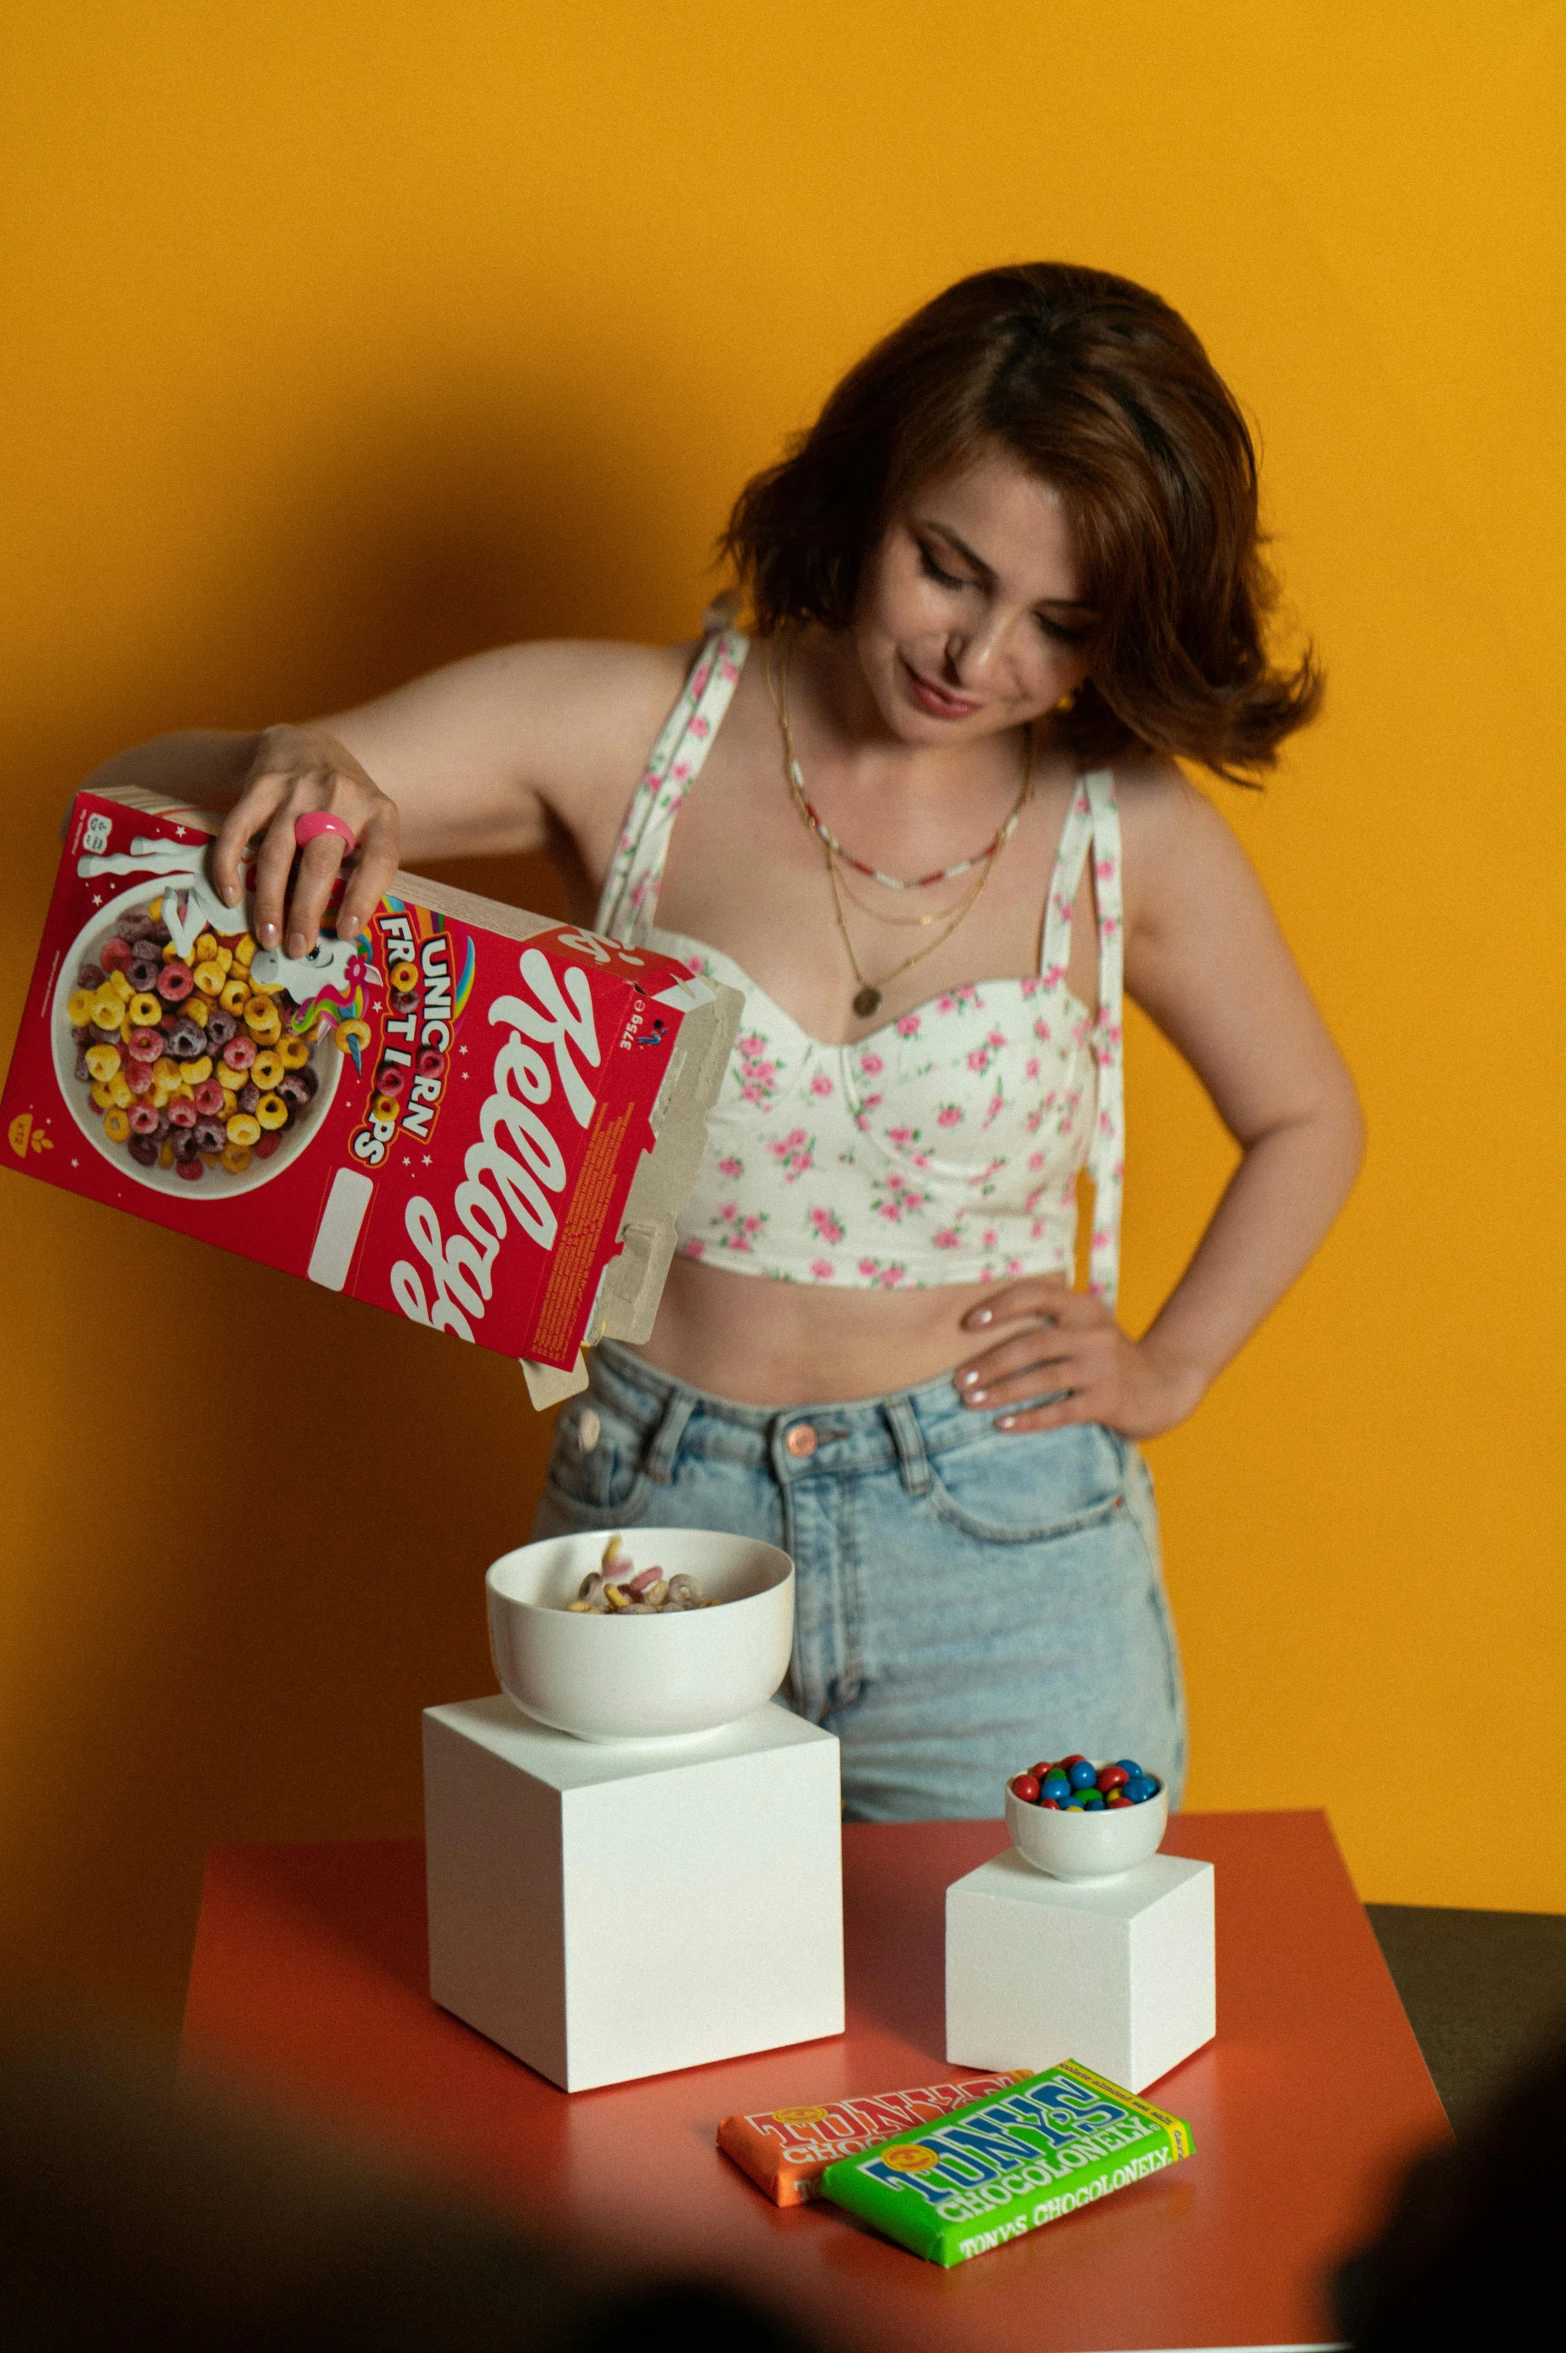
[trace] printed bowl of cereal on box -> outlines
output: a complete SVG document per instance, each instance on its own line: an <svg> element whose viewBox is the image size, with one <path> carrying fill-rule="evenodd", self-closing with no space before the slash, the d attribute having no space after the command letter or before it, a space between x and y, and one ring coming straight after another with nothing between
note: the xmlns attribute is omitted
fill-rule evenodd
<svg viewBox="0 0 1566 2353"><path fill-rule="evenodd" d="M258 948L240 909L231 914L209 896L191 905L190 878L146 879L98 909L63 959L51 1013L51 1041L60 1091L85 1137L124 1174L153 1189L197 1199L225 1199L275 1177L309 1143L335 1091L342 1062L317 997L299 994L301 967Z"/></svg>
<svg viewBox="0 0 1566 2353"><path fill-rule="evenodd" d="M501 1686L515 1705L536 1720L592 1743L683 1738L720 1729L772 1698L787 1674L793 1641L794 1565L786 1554L765 1542L702 1530L636 1528L629 1539L578 1534L535 1542L504 1555L486 1575L492 1653Z"/></svg>

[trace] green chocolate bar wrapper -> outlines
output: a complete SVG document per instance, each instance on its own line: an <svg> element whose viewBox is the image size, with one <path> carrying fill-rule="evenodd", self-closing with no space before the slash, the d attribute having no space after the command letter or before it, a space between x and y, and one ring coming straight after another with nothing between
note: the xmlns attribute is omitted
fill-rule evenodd
<svg viewBox="0 0 1566 2353"><path fill-rule="evenodd" d="M1149 2175L1192 2153L1189 2126L1072 2060L956 2111L938 2123L901 2134L875 2149L831 2164L821 2178L821 2193L916 2253L946 2268L970 2259Z"/></svg>

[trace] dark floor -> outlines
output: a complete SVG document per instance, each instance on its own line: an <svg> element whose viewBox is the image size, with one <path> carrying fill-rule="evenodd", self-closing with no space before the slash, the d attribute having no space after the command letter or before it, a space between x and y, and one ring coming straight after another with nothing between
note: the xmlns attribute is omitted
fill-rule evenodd
<svg viewBox="0 0 1566 2353"><path fill-rule="evenodd" d="M1365 1907L1429 2070L1454 2128L1461 2133L1489 2097L1566 2029L1566 1915L1480 1911L1374 1904Z"/></svg>

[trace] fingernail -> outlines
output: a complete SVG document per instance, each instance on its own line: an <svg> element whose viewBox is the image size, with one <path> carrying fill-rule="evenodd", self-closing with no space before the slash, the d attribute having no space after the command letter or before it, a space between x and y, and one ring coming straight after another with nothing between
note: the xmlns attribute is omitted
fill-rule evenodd
<svg viewBox="0 0 1566 2353"><path fill-rule="evenodd" d="M972 1387L981 1378L976 1370L967 1370L960 1373L957 1377L959 1385L966 1388Z"/></svg>
<svg viewBox="0 0 1566 2353"><path fill-rule="evenodd" d="M982 1388L973 1388L968 1392L965 1402L974 1406L978 1406L984 1402L987 1394Z"/></svg>
<svg viewBox="0 0 1566 2353"><path fill-rule="evenodd" d="M221 895L225 904L231 907L237 902L240 895L238 884L228 883L222 886Z"/></svg>
<svg viewBox="0 0 1566 2353"><path fill-rule="evenodd" d="M992 1311L987 1307L980 1307L970 1311L964 1321L971 1326L983 1326L992 1320Z"/></svg>
<svg viewBox="0 0 1566 2353"><path fill-rule="evenodd" d="M290 934L287 943L287 952L290 957L295 959L302 958L306 952L306 945L303 933L295 932Z"/></svg>
<svg viewBox="0 0 1566 2353"><path fill-rule="evenodd" d="M258 936L262 944L266 946L274 945L278 936L278 927L273 922L267 921L261 923L258 927Z"/></svg>
<svg viewBox="0 0 1566 2353"><path fill-rule="evenodd" d="M999 1430L1010 1431L1017 1427L1017 1421L1015 1416L1006 1415L999 1417L995 1425Z"/></svg>

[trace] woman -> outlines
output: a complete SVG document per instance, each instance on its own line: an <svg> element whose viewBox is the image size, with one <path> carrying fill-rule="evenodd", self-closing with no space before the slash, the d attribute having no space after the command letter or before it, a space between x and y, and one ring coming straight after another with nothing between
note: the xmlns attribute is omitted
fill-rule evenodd
<svg viewBox="0 0 1566 2353"><path fill-rule="evenodd" d="M542 643L475 656L353 712L248 738L185 740L205 788L230 798L215 873L232 901L244 844L260 836L257 933L301 954L313 943L345 845L330 833L308 840L285 908L298 820L330 810L359 843L338 929L360 926L396 863L565 843L581 905L620 938L657 942L746 992L745 1018L651 1341L594 1351L592 1393L560 1418L539 1531L685 1524L754 1532L787 1545L800 1571L793 1703L842 1737L846 1811L860 1819L997 1813L1006 1776L1039 1755L1132 1753L1180 1790L1184 1714L1149 1480L1134 1443L1180 1423L1312 1255L1349 1189L1361 1149L1355 1094L1243 854L1173 755L1237 778L1266 765L1319 699L1315 669L1269 663L1252 447L1237 409L1185 324L1153 295L1107 274L1041 264L980 274L939 296L854 369L788 458L743 491L724 542L755 618L750 638L721 623L698 649ZM1180 1283L1140 1339L1116 1325L1123 985L1188 1060L1241 1149L1241 1161ZM1087 1164L1096 1183L1089 1291L1074 1290L1076 1177ZM168 744L134 757L167 778Z"/></svg>

